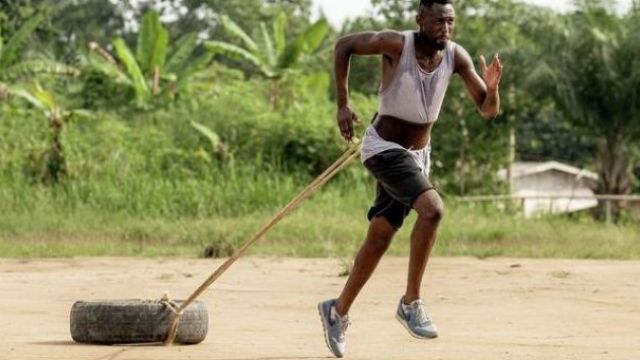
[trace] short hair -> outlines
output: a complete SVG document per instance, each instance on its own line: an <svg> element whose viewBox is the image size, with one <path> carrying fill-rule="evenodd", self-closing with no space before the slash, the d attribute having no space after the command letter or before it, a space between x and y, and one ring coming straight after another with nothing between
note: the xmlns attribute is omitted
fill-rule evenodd
<svg viewBox="0 0 640 360"><path fill-rule="evenodd" d="M430 8L432 5L437 4L445 5L448 4L453 4L453 0L420 0L420 2L419 6L422 7Z"/></svg>

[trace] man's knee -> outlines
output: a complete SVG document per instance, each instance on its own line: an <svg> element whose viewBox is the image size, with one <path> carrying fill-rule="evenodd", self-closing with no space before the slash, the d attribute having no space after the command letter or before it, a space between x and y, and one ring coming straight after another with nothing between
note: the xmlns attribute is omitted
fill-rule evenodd
<svg viewBox="0 0 640 360"><path fill-rule="evenodd" d="M388 249L396 231L391 225L388 220L383 217L377 217L372 220L369 231L367 244L370 248L370 249L376 252L383 253Z"/></svg>
<svg viewBox="0 0 640 360"><path fill-rule="evenodd" d="M388 249L391 243L391 237L378 237L374 239L371 239L368 243L370 250L376 253L381 253L381 254L385 253Z"/></svg>
<svg viewBox="0 0 640 360"><path fill-rule="evenodd" d="M444 215L444 205L438 193L434 190L430 190L421 194L414 203L414 208L418 214L418 221L430 223L439 223L442 219Z"/></svg>

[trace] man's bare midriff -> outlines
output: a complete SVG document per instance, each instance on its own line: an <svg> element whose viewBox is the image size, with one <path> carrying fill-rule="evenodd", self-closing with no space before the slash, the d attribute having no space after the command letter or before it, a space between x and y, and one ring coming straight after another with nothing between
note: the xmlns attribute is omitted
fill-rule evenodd
<svg viewBox="0 0 640 360"><path fill-rule="evenodd" d="M417 150L425 147L429 143L431 130L434 123L426 124L415 124L392 116L384 115L379 115L373 124L373 125L380 136L385 140L399 144L404 148Z"/></svg>

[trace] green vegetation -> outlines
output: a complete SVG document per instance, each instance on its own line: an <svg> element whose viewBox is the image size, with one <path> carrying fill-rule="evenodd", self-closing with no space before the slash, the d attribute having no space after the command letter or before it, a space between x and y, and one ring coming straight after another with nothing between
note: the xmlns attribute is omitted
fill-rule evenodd
<svg viewBox="0 0 640 360"><path fill-rule="evenodd" d="M413 6L402 0L374 0L381 17L361 17L336 32L323 20L310 22L310 1L209 0L181 2L188 12L172 7L173 21L147 8L128 8L124 2L95 0L50 2L20 0L0 4L0 157L0 257L81 256L85 255L200 256L207 246L215 255L227 255L337 158L345 148L335 125L335 105L330 84L331 49L338 33L387 28L412 29ZM620 207L617 225L609 226L587 214L524 219L516 211L456 202L458 195L499 193L507 190L495 177L496 170L507 165L509 132L517 133L519 161L558 160L601 171L604 191L623 194L640 190L636 180L640 172L638 67L637 11L618 16L588 0L577 13L561 14L511 1L489 2L456 0L459 17L457 40L475 56L501 51L506 70L503 86L503 114L490 124L481 120L458 80L454 80L434 135L433 179L444 195L447 212L435 253L445 255L640 259L640 225ZM354 163L250 250L258 255L352 257L366 233L365 215L375 192L372 180L361 165ZM352 102L362 121L357 128L361 132L376 109L380 59L357 59L352 68ZM407 254L410 225L403 229L389 252L395 255Z"/></svg>
<svg viewBox="0 0 640 360"><path fill-rule="evenodd" d="M229 216L195 217L188 216L178 217L141 214L137 216L125 215L121 212L109 212L84 206L71 212L43 204L34 211L14 213L0 221L0 252L4 257L133 256L203 256L206 248L211 247L219 256L229 255L231 250L244 241L272 217L283 204L274 202L273 206L264 206L261 210ZM607 227L587 216L576 218L547 217L526 220L495 208L475 208L447 200L447 212L435 250L435 255L487 257L501 256L522 257L605 259L638 259L640 255L640 244L637 240L640 226L636 223ZM263 256L336 257L350 261L360 245L366 230L365 216L374 190L369 186L349 187L341 179L306 202L295 212L277 226L250 250L251 254ZM390 255L408 255L410 227L406 226L397 236L389 251ZM269 189L292 197L300 189L292 185ZM174 206L175 197L168 196L165 207ZM413 222L412 215L406 222Z"/></svg>

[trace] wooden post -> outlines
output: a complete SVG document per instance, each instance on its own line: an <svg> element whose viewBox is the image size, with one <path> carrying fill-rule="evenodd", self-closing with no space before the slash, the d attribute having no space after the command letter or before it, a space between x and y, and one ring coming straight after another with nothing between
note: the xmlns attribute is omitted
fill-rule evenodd
<svg viewBox="0 0 640 360"><path fill-rule="evenodd" d="M514 195L513 178L513 164L515 160L516 142L516 138L515 131L513 127L511 127L509 133L509 142L508 155L507 162L508 160L507 169L507 173L508 195ZM508 211L515 205L513 201L506 201Z"/></svg>
<svg viewBox="0 0 640 360"><path fill-rule="evenodd" d="M510 130L509 139L508 165L507 168L507 180L509 188L509 194L513 194L513 188L512 184L513 176L513 163L515 162L516 142L516 138L515 131L512 127Z"/></svg>
<svg viewBox="0 0 640 360"><path fill-rule="evenodd" d="M605 213L606 223L607 225L611 225L612 223L612 216L611 201L607 199L608 200L604 200L605 202Z"/></svg>

